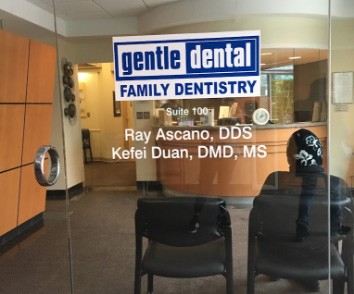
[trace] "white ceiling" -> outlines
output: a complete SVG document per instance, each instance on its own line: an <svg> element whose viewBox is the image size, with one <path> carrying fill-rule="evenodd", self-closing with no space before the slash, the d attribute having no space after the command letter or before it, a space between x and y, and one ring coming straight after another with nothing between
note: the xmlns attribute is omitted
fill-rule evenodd
<svg viewBox="0 0 354 294"><path fill-rule="evenodd" d="M299 15L308 16L313 18L318 17L328 19L328 0L287 0L285 6L281 0L158 0L0 0L0 18L4 19L4 14L11 15L53 32L53 15L55 10L58 34L67 37L107 36L118 35L147 34L154 34L165 29L185 25L218 21L232 21L241 17L254 17L270 15ZM332 0L332 15L343 17L354 17L354 0Z"/></svg>
<svg viewBox="0 0 354 294"><path fill-rule="evenodd" d="M190 24L195 24L216 21L232 20L246 16L253 17L267 15L307 15L313 18L323 18L326 22L328 18L328 2L323 0L287 0L286 5L282 5L283 0L155 0L0 0L0 21L2 18L4 28L11 28L11 30L33 38L43 38L48 32L52 33L57 29L58 34L67 37L88 37L93 38L120 35L153 34L158 29L163 29ZM332 0L333 4L332 13L336 16L354 18L354 0ZM262 62L267 63L266 67L280 65L279 60L283 64L290 64L288 57L295 54L291 49L281 51L275 50L272 55L262 57ZM301 52L302 59L291 63L302 63L326 58L326 50L308 50ZM57 17L55 23L53 19L54 10Z"/></svg>
<svg viewBox="0 0 354 294"><path fill-rule="evenodd" d="M37 6L52 12L54 5L58 16L68 20L88 20L113 17L139 16L158 7L177 2L183 2L191 4L195 3L202 13L213 2L217 7L226 6L231 9L236 7L241 11L245 9L245 12L253 13L257 11L267 10L276 7L276 11L282 13L286 12L291 13L311 12L316 14L321 11L328 14L328 1L316 0L306 1L306 7L299 1L291 0L287 0L286 5L283 5L284 2L279 0L272 1L256 0L251 1L239 0L234 0L228 1L222 0L204 1L207 7L201 7L203 1L195 0L24 0ZM354 3L350 0L332 0L331 6L332 14L344 17L354 17ZM0 0L3 1L13 1L11 0ZM245 3L240 6L240 2Z"/></svg>
<svg viewBox="0 0 354 294"><path fill-rule="evenodd" d="M168 3L177 2L183 0L55 0L54 5L58 16L68 20L89 20L106 18L110 18L132 16L139 16L154 8ZM53 0L26 0L29 2L49 11L53 10Z"/></svg>

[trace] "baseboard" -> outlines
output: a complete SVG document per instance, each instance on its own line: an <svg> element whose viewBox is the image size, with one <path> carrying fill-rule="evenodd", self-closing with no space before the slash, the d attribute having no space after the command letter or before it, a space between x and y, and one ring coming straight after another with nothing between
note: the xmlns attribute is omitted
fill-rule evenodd
<svg viewBox="0 0 354 294"><path fill-rule="evenodd" d="M43 218L43 213L40 213L17 227L6 233L0 237L0 255L11 248L39 229L39 228L43 227L44 223Z"/></svg>
<svg viewBox="0 0 354 294"><path fill-rule="evenodd" d="M46 196L47 198L47 200L64 200L66 197L66 190L47 190ZM83 183L80 183L68 189L68 195L69 199L70 199L79 194L83 193L84 189L83 187Z"/></svg>
<svg viewBox="0 0 354 294"><path fill-rule="evenodd" d="M121 163L130 162L135 162L135 160L131 159L116 159L100 157L93 157L93 159L92 161L88 160L89 161L83 163L87 164L94 163L118 163L123 162Z"/></svg>
<svg viewBox="0 0 354 294"><path fill-rule="evenodd" d="M162 191L162 186L160 182L158 181L137 181L136 183L138 192L139 191L146 191L150 192L157 191Z"/></svg>

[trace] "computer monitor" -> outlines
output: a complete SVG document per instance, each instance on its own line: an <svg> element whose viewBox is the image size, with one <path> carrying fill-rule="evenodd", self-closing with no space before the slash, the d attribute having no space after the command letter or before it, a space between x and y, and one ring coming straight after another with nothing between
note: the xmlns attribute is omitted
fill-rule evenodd
<svg viewBox="0 0 354 294"><path fill-rule="evenodd" d="M219 109L219 114L218 118L221 119L221 118L225 118L229 117L229 113L230 107L228 106L220 106Z"/></svg>

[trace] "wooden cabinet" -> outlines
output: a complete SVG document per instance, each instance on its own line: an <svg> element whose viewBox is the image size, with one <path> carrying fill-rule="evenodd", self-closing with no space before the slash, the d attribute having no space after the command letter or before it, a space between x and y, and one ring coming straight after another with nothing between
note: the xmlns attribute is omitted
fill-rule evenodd
<svg viewBox="0 0 354 294"><path fill-rule="evenodd" d="M36 151L42 145L49 145L51 140L52 104L54 91L56 56L56 51L54 47L0 30L0 138L0 185L1 189L0 198L0 237L26 221L36 216L45 210L46 189L38 184L35 179L33 163Z"/></svg>

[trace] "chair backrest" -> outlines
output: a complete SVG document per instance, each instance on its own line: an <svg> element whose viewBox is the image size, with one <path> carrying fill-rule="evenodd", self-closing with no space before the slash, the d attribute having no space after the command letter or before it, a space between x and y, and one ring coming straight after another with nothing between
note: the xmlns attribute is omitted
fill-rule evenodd
<svg viewBox="0 0 354 294"><path fill-rule="evenodd" d="M82 140L84 149L86 147L90 147L90 133L89 129L82 129Z"/></svg>
<svg viewBox="0 0 354 294"><path fill-rule="evenodd" d="M298 214L299 195L263 195L258 196L256 201L254 201L254 217L256 217L258 233L262 234L263 236L267 236L277 240L287 240L294 239L296 228L296 221ZM327 204L315 201L314 201L311 208L311 222L310 226L311 230L311 234L323 235L323 236L327 235L328 227L328 217Z"/></svg>
<svg viewBox="0 0 354 294"><path fill-rule="evenodd" d="M283 188L277 191L273 191L269 194L265 191L254 199L254 208L252 223L252 227L265 236L268 236L277 240L288 240L294 238L296 230L296 220L298 216L301 188L295 188L293 185L290 189ZM328 232L328 221L329 217L328 210L328 189L326 189L327 181L325 177L318 178L318 185L315 193L312 198L309 212L310 218L309 230L311 235L320 236L318 235L327 236ZM351 197L348 191L346 184L339 178L331 176L331 205L337 205L342 207L350 205L351 201Z"/></svg>
<svg viewBox="0 0 354 294"><path fill-rule="evenodd" d="M160 198L142 198L138 200L136 215L136 232L140 235L163 244L174 246L190 246L197 245L223 237L226 228L230 228L230 217L224 200L218 198L200 197L162 197Z"/></svg>

